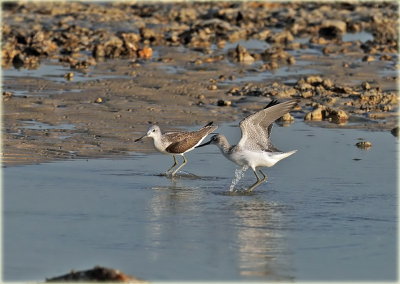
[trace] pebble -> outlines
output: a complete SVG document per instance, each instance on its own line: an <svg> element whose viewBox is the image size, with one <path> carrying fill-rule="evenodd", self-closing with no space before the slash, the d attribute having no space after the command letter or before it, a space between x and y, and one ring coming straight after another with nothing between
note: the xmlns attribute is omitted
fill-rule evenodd
<svg viewBox="0 0 400 284"><path fill-rule="evenodd" d="M372 147L372 143L368 141L360 141L362 142L358 142L355 144L358 148L363 149L365 150L370 148Z"/></svg>
<svg viewBox="0 0 400 284"><path fill-rule="evenodd" d="M218 106L231 106L232 104L232 102L228 100L218 100L217 103Z"/></svg>
<svg viewBox="0 0 400 284"><path fill-rule="evenodd" d="M287 58L287 63L291 65L294 65L296 62L295 58L292 56L291 56Z"/></svg>
<svg viewBox="0 0 400 284"><path fill-rule="evenodd" d="M375 57L370 55L367 55L363 57L362 60L364 62L370 62L375 61Z"/></svg>
<svg viewBox="0 0 400 284"><path fill-rule="evenodd" d="M69 72L64 75L64 77L69 81L73 80L74 77L74 73L73 72Z"/></svg>
<svg viewBox="0 0 400 284"><path fill-rule="evenodd" d="M7 101L9 100L13 97L13 93L8 91L3 91L3 97L2 95L3 101Z"/></svg>
<svg viewBox="0 0 400 284"><path fill-rule="evenodd" d="M153 52L152 48L148 47L143 47L143 48L138 50L138 57L142 59L150 59L152 56Z"/></svg>
<svg viewBox="0 0 400 284"><path fill-rule="evenodd" d="M393 59L393 57L389 55L385 54L383 55L379 58L381 61L392 61Z"/></svg>

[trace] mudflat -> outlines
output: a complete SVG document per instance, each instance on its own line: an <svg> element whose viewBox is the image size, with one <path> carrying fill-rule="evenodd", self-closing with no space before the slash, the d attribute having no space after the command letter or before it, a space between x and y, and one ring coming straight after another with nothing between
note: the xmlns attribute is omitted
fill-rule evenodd
<svg viewBox="0 0 400 284"><path fill-rule="evenodd" d="M277 3L241 2L152 4L148 3L3 3L2 43L3 103L2 159L5 166L43 162L58 159L80 158L121 155L134 151L153 151L150 143L132 143L153 123L158 123L162 129L197 128L211 121L216 123L235 120L263 107L272 99L284 100L296 98L300 102L292 114L281 119L280 124L289 124L299 118L314 126L356 128L390 131L398 136L398 26L398 5L395 1L382 3Z"/></svg>

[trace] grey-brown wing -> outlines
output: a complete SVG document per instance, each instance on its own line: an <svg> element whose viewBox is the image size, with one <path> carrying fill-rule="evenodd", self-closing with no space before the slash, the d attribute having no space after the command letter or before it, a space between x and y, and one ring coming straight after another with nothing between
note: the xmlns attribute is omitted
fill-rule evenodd
<svg viewBox="0 0 400 284"><path fill-rule="evenodd" d="M209 124L202 128L197 131L190 132L168 133L164 134L166 139L172 141L170 145L166 148L166 152L173 153L177 153L175 154L183 153L189 149L193 148L203 140L208 134L217 129L217 126Z"/></svg>
<svg viewBox="0 0 400 284"><path fill-rule="evenodd" d="M271 126L273 122L288 112L294 107L297 102L296 100L292 100L282 103L273 105L257 112L247 117L240 122L240 126L242 133L242 137L239 143L240 146L249 148L266 150L269 147L273 147L269 139L270 136Z"/></svg>
<svg viewBox="0 0 400 284"><path fill-rule="evenodd" d="M183 139L183 140L176 142L171 143L166 149L167 152L169 153L178 154L186 152L188 149L192 148L198 143L193 140L189 139Z"/></svg>

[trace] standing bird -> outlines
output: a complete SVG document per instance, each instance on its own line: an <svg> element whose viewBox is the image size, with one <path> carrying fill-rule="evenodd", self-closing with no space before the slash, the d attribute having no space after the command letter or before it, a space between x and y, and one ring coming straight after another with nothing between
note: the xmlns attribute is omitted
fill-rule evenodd
<svg viewBox="0 0 400 284"><path fill-rule="evenodd" d="M233 162L244 167L251 167L257 179L257 181L246 190L250 192L262 183L267 180L267 176L259 169L258 172L262 175L261 179L257 173L257 167L271 167L281 160L291 155L298 150L294 150L289 152L282 152L272 145L270 138L271 131L274 121L281 117L292 109L296 105L297 101L293 100L281 103L276 100L272 100L265 108L247 117L240 122L242 137L237 145L231 146L225 136L219 134L213 135L209 141L196 147L202 147L211 144L216 144L219 148L224 156Z"/></svg>
<svg viewBox="0 0 400 284"><path fill-rule="evenodd" d="M183 158L183 163L173 171L171 175L173 177L187 162L187 160L183 154L192 150L203 141L206 136L218 128L218 126L213 125L213 122L210 122L199 130L190 132L181 131L169 132L162 134L160 127L157 125L153 125L150 127L145 135L135 140L136 143L146 137L151 137L154 141L154 145L157 150L162 153L172 155L174 160L174 163L166 172L167 175L172 171L177 164L176 155L181 155Z"/></svg>

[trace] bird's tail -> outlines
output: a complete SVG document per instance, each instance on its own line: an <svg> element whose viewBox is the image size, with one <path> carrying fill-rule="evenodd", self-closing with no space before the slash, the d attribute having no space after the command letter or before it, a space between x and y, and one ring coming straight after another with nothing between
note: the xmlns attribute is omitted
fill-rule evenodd
<svg viewBox="0 0 400 284"><path fill-rule="evenodd" d="M291 151L282 153L281 156L282 154L282 159L285 158L286 158L297 152L297 150L293 150Z"/></svg>
<svg viewBox="0 0 400 284"><path fill-rule="evenodd" d="M213 121L210 122L201 128L204 129L208 129L207 133L209 134L210 133L214 131L218 128L218 126L213 124Z"/></svg>
<svg viewBox="0 0 400 284"><path fill-rule="evenodd" d="M276 161L275 163L283 159L288 157L297 152L297 150L294 150L292 151L280 153L275 153L274 152L273 157Z"/></svg>

